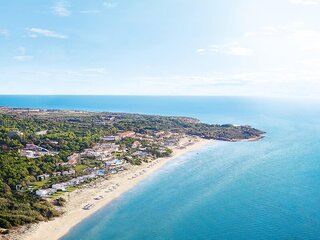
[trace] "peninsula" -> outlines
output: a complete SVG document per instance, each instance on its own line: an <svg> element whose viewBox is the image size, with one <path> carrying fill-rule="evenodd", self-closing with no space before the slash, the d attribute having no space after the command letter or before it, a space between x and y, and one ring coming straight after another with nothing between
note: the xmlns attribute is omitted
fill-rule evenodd
<svg viewBox="0 0 320 240"><path fill-rule="evenodd" d="M194 118L184 117L174 117L121 113L54 110L33 109L0 107L0 231L4 239L57 239L67 233L70 228L135 185L142 179L150 174L168 161L186 152L199 147L211 140L234 141L251 140L257 140L263 137L264 132L249 126L239 126L230 124L220 125L205 124Z"/></svg>

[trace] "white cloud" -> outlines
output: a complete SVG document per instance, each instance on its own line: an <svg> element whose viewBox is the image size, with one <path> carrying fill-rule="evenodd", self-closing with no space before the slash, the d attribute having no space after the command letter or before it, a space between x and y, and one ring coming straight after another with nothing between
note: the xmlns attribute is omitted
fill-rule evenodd
<svg viewBox="0 0 320 240"><path fill-rule="evenodd" d="M285 25L273 26L265 27L260 31L255 32L254 35L248 36L242 40L245 44L249 44L255 47L257 50L262 51L263 49L270 50L274 53L282 53L287 49L291 48L287 56L289 56L300 51L302 55L312 51L320 54L320 29L312 28L308 28L304 23L299 22L289 25ZM277 49L277 51L273 50Z"/></svg>
<svg viewBox="0 0 320 240"><path fill-rule="evenodd" d="M117 4L112 2L104 2L103 5L107 8L113 8L117 6Z"/></svg>
<svg viewBox="0 0 320 240"><path fill-rule="evenodd" d="M7 38L10 36L8 35L10 35L8 30L6 29L0 29L0 36Z"/></svg>
<svg viewBox="0 0 320 240"><path fill-rule="evenodd" d="M293 4L302 5L316 5L320 4L320 0L291 0L289 1Z"/></svg>
<svg viewBox="0 0 320 240"><path fill-rule="evenodd" d="M1 93L14 94L12 93L21 94L91 94L114 94L118 89L113 88L114 78L110 78L107 74L98 74L84 71L83 69L62 69L52 70L52 66L45 69L41 67L33 67L30 65L26 71L25 68L16 69L14 72L6 69L1 73L0 78L3 84L3 88L1 88ZM120 94L121 88L118 92Z"/></svg>
<svg viewBox="0 0 320 240"><path fill-rule="evenodd" d="M199 54L203 54L207 52L219 52L230 55L241 56L249 56L253 55L254 52L253 49L249 49L251 48L241 46L238 42L233 42L233 43L217 45L218 44L211 45L206 48L201 48L196 50L197 53Z"/></svg>
<svg viewBox="0 0 320 240"><path fill-rule="evenodd" d="M13 57L13 59L17 60L18 61L28 61L33 59L33 56L29 55L27 55L27 50L23 47L21 47L18 49L19 55Z"/></svg>
<svg viewBox="0 0 320 240"><path fill-rule="evenodd" d="M28 61L33 59L33 56L25 55L21 55L19 56L14 56L13 58L18 61L23 61L21 62L25 61Z"/></svg>
<svg viewBox="0 0 320 240"><path fill-rule="evenodd" d="M204 75L178 75L174 76L148 77L138 77L133 79L137 86L144 86L144 90L151 94L161 94L165 93L169 95L242 95L265 96L317 96L320 90L319 72L320 74L319 66L320 62L315 62L315 66L311 66L307 63L309 68L304 68L293 71L289 68L264 69L263 71L232 71L211 74L206 76Z"/></svg>
<svg viewBox="0 0 320 240"><path fill-rule="evenodd" d="M142 76L133 78L131 82L134 82L136 86L144 86L142 90L133 86L131 94L145 94L152 95L156 94L177 95L226 95L225 88L232 89L234 94L237 90L237 95L245 95L244 91L241 94L242 88L246 88L247 84L250 83L249 80L235 77L231 74L220 72L213 72L213 73L206 75L201 74L197 75L180 75L158 76Z"/></svg>
<svg viewBox="0 0 320 240"><path fill-rule="evenodd" d="M231 55L242 56L249 56L253 55L253 51L252 49L238 46L230 46L228 50L227 49L227 53Z"/></svg>
<svg viewBox="0 0 320 240"><path fill-rule="evenodd" d="M67 2L63 1L60 1L56 2L54 6L52 8L54 14L61 17L67 17L71 15L71 11L69 9L68 11L69 4Z"/></svg>
<svg viewBox="0 0 320 240"><path fill-rule="evenodd" d="M176 88L180 88L181 86L191 88L189 87L202 86L204 89L208 86L234 85L239 85L246 84L247 80L238 78L224 73L217 72L212 74L208 76L204 75L178 75L170 76L154 77L150 76L138 77L134 78L135 81L141 81L148 84L157 85L170 86Z"/></svg>
<svg viewBox="0 0 320 240"><path fill-rule="evenodd" d="M201 49L197 49L196 51L198 54L202 54L206 52L206 49L200 48Z"/></svg>
<svg viewBox="0 0 320 240"><path fill-rule="evenodd" d="M248 95L291 96L319 96L320 92L320 27L299 22L294 22L290 24L271 25L261 28L257 31L248 31L234 39L232 43L210 45L205 48L201 48L201 51L197 51L198 54L211 54L213 58L218 57L213 52L217 53L223 66L228 66L220 68L226 73L221 75L221 82L225 81L229 85L225 86L212 80L215 84L208 85L202 91L211 91L213 95L217 90L218 84L220 91L229 94L236 93L242 93ZM244 56L251 56L241 63L237 58L224 58L221 54L227 55ZM237 89L231 84L234 82L246 83L237 85Z"/></svg>
<svg viewBox="0 0 320 240"><path fill-rule="evenodd" d="M29 33L29 36L32 38L43 37L47 37L61 39L67 39L68 37L68 36L52 31L47 29L37 28L28 28L26 29Z"/></svg>
<svg viewBox="0 0 320 240"><path fill-rule="evenodd" d="M47 71L27 71L19 72L19 78L25 80L37 80L41 81L43 79L48 79L56 81L82 82L85 83L90 84L91 81L98 80L96 81L105 79L106 75L106 72L104 68L87 68L85 69L65 69L54 71L49 70Z"/></svg>
<svg viewBox="0 0 320 240"><path fill-rule="evenodd" d="M212 52L218 52L220 50L220 46L218 45L210 45L208 50Z"/></svg>
<svg viewBox="0 0 320 240"><path fill-rule="evenodd" d="M100 13L100 11L98 10L82 10L78 12L81 14L93 14Z"/></svg>
<svg viewBox="0 0 320 240"><path fill-rule="evenodd" d="M106 72L105 68L87 68L82 70L85 71L83 72L90 74L102 74L106 73Z"/></svg>

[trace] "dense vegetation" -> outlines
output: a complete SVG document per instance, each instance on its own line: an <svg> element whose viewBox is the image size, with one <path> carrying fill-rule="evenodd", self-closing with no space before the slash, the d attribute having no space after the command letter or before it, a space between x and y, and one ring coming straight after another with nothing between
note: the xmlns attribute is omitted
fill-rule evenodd
<svg viewBox="0 0 320 240"><path fill-rule="evenodd" d="M140 133L151 133L157 131L168 131L195 135L206 138L225 140L246 139L260 136L263 132L248 126L218 125L201 124L197 119L181 117L170 117L115 113L96 113L69 111L40 111L36 112L16 109L12 110L6 109L0 111L0 228L8 229L12 227L39 221L47 220L59 214L48 201L38 198L29 190L22 192L16 191L17 184L24 187L35 181L35 176L42 174L65 170L55 163L65 162L70 154L81 151L92 146L101 141L100 137L104 135L113 135L120 131L131 130ZM59 153L54 156L44 156L37 158L28 158L20 156L19 152L28 142ZM10 132L15 130L24 133L19 136L10 137ZM132 158L128 160L134 164L141 164L140 159ZM120 144L131 145L134 140L128 139ZM65 202L60 198L55 204L62 206ZM160 153L154 150L154 156L161 157ZM46 130L46 134L40 134L36 132ZM153 152L152 145L148 151ZM171 152L164 152L165 156Z"/></svg>
<svg viewBox="0 0 320 240"><path fill-rule="evenodd" d="M203 138L221 140L227 141L231 141L243 139L248 139L261 136L264 132L249 126L235 126L231 124L218 125L216 124L207 124L199 122L198 120L193 118L179 117L172 117L156 116L146 115L130 114L120 115L119 120L113 124L115 127L121 129L126 129L137 130L141 132L154 131L167 131L185 133L191 135L195 135Z"/></svg>
<svg viewBox="0 0 320 240"><path fill-rule="evenodd" d="M36 181L35 177L41 174L48 173L50 174L56 171L63 171L65 167L56 166L56 163L66 161L67 157L74 152L78 152L86 148L91 147L99 140L101 135L112 133L112 129L96 126L94 125L90 127L74 123L50 121L39 118L16 114L1 114L0 117L0 228L10 228L28 223L47 220L59 214L48 201L39 198L29 191L21 192L15 191L18 184L25 188L30 183ZM29 143L33 143L50 150L60 152L55 156L45 156L38 158L27 158L19 155L19 150ZM18 130L23 132L23 136L9 137L9 133L14 130ZM48 130L46 135L37 135L36 132L44 129ZM56 179L52 178L51 182Z"/></svg>
<svg viewBox="0 0 320 240"><path fill-rule="evenodd" d="M4 184L3 189L0 200L0 227L3 228L10 229L11 227L18 226L39 221L45 221L60 215L60 213L52 207L51 203L45 200L41 199L33 194L29 193L22 193L16 192L12 193L8 185Z"/></svg>

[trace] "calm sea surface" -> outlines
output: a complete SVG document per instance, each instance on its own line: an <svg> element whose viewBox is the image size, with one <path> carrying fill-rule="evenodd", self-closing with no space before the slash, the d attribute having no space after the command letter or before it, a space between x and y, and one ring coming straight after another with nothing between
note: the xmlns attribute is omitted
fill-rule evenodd
<svg viewBox="0 0 320 240"><path fill-rule="evenodd" d="M209 145L197 151L189 153L171 162L130 191L75 227L63 240L81 240L164 239L173 240L222 239L226 240L243 239L320 239L320 105L315 103L253 98L209 97L134 97L52 96L0 96L0 105L23 107L69 109L101 111L134 112L152 114L193 116L209 123L223 123L248 124L267 131L267 137L259 142L225 143L221 142Z"/></svg>

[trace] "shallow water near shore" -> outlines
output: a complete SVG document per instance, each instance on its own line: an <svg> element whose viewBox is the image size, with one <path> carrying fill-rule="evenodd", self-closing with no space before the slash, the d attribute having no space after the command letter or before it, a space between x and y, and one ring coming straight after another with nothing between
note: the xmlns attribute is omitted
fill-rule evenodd
<svg viewBox="0 0 320 240"><path fill-rule="evenodd" d="M252 125L267 132L265 139L255 142L242 142L236 143L218 142L210 144L196 151L191 152L170 162L131 190L73 228L68 235L64 236L62 240L121 239L262 239L320 239L320 128L319 124L320 114L320 106L316 103L269 99L209 97L126 97L36 96L19 96L14 99L7 96L0 96L0 105L7 105L19 107L32 107L105 111L132 112L152 114L192 116L209 123L228 123Z"/></svg>

